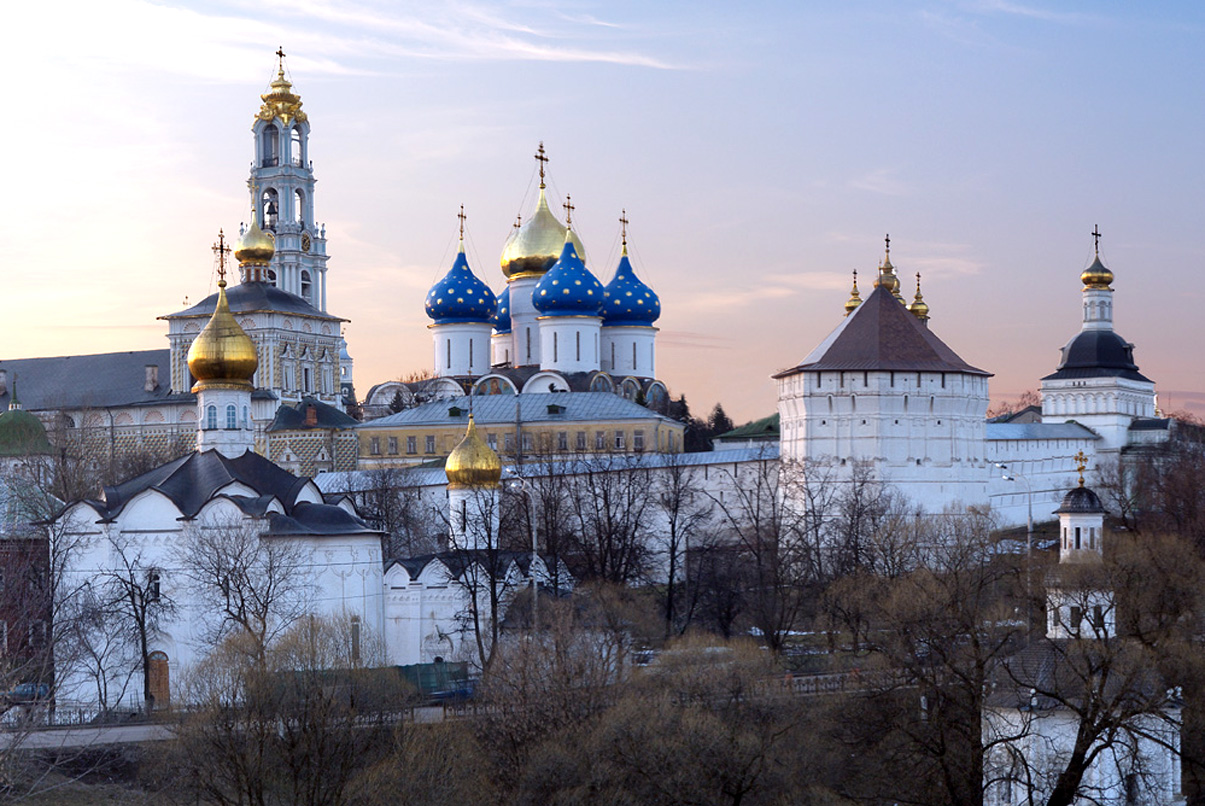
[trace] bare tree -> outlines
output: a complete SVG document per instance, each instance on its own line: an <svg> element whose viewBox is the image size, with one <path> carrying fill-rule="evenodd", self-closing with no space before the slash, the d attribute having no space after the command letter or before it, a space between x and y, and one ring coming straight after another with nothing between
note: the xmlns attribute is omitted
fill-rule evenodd
<svg viewBox="0 0 1205 806"><path fill-rule="evenodd" d="M692 541L707 523L711 516L712 505L696 479L694 471L684 460L682 454L666 454L663 458L663 466L658 469L654 486L655 506L662 516L663 530L661 542L665 559L666 582L664 612L666 636L684 631L689 620L685 618L679 600L683 599L681 578L688 568L687 561Z"/></svg>
<svg viewBox="0 0 1205 806"><path fill-rule="evenodd" d="M349 490L360 516L375 529L382 532L382 554L384 562L433 552L439 549L439 538L432 526L439 521L433 515L430 504L423 499L421 488L417 486L412 471L396 468L381 468L361 472L351 476L353 489Z"/></svg>
<svg viewBox="0 0 1205 806"><path fill-rule="evenodd" d="M570 482L570 505L573 527L570 567L579 579L599 579L626 585L643 578L647 572L650 553L647 512L650 506L650 476L648 466L642 457L613 455L579 460L573 463L573 472Z"/></svg>

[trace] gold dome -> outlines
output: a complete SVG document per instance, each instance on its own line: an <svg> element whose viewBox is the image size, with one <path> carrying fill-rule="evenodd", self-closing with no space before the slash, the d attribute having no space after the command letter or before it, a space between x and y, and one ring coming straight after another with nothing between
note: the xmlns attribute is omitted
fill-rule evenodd
<svg viewBox="0 0 1205 806"><path fill-rule="evenodd" d="M917 288L914 301L907 306L907 310L912 313L915 317L923 322L929 319L929 306L924 302L921 290L921 279L919 271L916 276L917 278Z"/></svg>
<svg viewBox="0 0 1205 806"><path fill-rule="evenodd" d="M197 382L191 390L196 392L207 386L226 386L251 389L250 381L258 366L257 350L254 343L234 318L230 310L225 291L226 284L224 279L219 281L219 294L213 315L189 348L187 359L189 370Z"/></svg>
<svg viewBox="0 0 1205 806"><path fill-rule="evenodd" d="M544 187L541 186L535 213L513 230L505 245L500 261L503 274L509 278L525 275L540 275L550 269L560 256L569 230L557 220L549 208ZM580 258L586 263L586 252L576 233L571 233L570 237Z"/></svg>
<svg viewBox="0 0 1205 806"><path fill-rule="evenodd" d="M270 121L275 118L279 118L286 127L293 119L304 123L307 119L307 114L301 110L302 102L299 96L292 92L292 86L285 76L283 68L283 55L278 53L281 57L281 61L276 78L270 84L269 91L261 96L263 104L256 118L265 121Z"/></svg>
<svg viewBox="0 0 1205 806"><path fill-rule="evenodd" d="M273 237L262 230L258 224L256 215L253 210L251 224L237 242L234 253L236 259L241 267L258 266L268 266L275 254L275 243Z"/></svg>
<svg viewBox="0 0 1205 806"><path fill-rule="evenodd" d="M1103 265L1097 253L1094 261L1081 275L1081 280L1086 288L1109 289L1114 277L1113 272Z"/></svg>
<svg viewBox="0 0 1205 806"><path fill-rule="evenodd" d="M497 453L493 450L481 439L476 430L474 418L470 414L468 426L465 436L448 455L445 466L449 489L495 487L499 485L501 477L501 463Z"/></svg>
<svg viewBox="0 0 1205 806"><path fill-rule="evenodd" d="M862 304L862 302L857 284L857 270L853 271L853 283L850 297L845 303L844 308L847 316L851 314L854 310Z"/></svg>

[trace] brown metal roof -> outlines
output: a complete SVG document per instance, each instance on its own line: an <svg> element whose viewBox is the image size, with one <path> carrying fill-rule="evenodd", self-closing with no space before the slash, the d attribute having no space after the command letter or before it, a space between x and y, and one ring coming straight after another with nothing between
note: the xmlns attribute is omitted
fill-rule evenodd
<svg viewBox="0 0 1205 806"><path fill-rule="evenodd" d="M802 371L832 371L837 370L954 372L986 376L992 374L968 364L914 316L883 286L878 286L871 294L818 348L796 367L777 373L774 377L785 377Z"/></svg>

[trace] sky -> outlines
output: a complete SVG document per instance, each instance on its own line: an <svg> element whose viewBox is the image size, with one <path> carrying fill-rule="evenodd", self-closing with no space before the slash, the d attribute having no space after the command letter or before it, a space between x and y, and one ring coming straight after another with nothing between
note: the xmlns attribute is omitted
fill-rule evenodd
<svg viewBox="0 0 1205 806"><path fill-rule="evenodd" d="M469 265L498 292L504 286L497 259L517 214L529 215L536 199L535 148L545 143L553 210L570 194L590 268L607 283L619 258L620 212L626 208L634 269L662 297L657 374L699 414L720 402L738 423L775 411L774 372L797 363L840 322L854 269L866 296L890 232L891 256L910 300L919 271L933 330L967 362L990 371L993 401L1015 398L1057 367L1059 349L1081 326L1079 273L1093 260L1092 229L1099 225L1101 256L1115 274L1115 329L1134 344L1139 368L1157 383L1161 408L1205 414L1205 320L1202 311L1205 217L1205 5L1191 2L1010 2L1006 0L903 0L899 2L473 2L70 0L8 8L0 58L3 278L0 359L167 347L163 316L216 290L212 242L247 219L253 121L283 45L289 74L310 118L316 218L327 226L329 311L345 318L357 390L431 366L424 295L455 258L459 205L465 205Z"/></svg>

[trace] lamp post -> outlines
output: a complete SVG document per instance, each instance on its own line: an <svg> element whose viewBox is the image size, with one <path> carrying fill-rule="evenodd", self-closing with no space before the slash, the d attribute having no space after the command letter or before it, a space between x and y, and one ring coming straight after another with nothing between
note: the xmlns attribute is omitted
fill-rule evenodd
<svg viewBox="0 0 1205 806"><path fill-rule="evenodd" d="M1032 555L1033 533L1033 508L1032 487L1027 477L1017 473L1008 473L1008 464L994 463L996 467L1004 471L1002 479L1012 482L1020 481L1025 485L1027 494L1027 522L1026 543L1027 547L1026 556L1026 619L1027 635L1032 629L1032 620L1031 616L1032 602Z"/></svg>
<svg viewBox="0 0 1205 806"><path fill-rule="evenodd" d="M531 558L529 566L529 574L532 603L532 634L538 633L538 590L536 578L536 564L538 557L538 541L533 519L534 499L524 479L515 479L508 484L508 490L522 494L526 499L526 507L527 521L531 538Z"/></svg>

